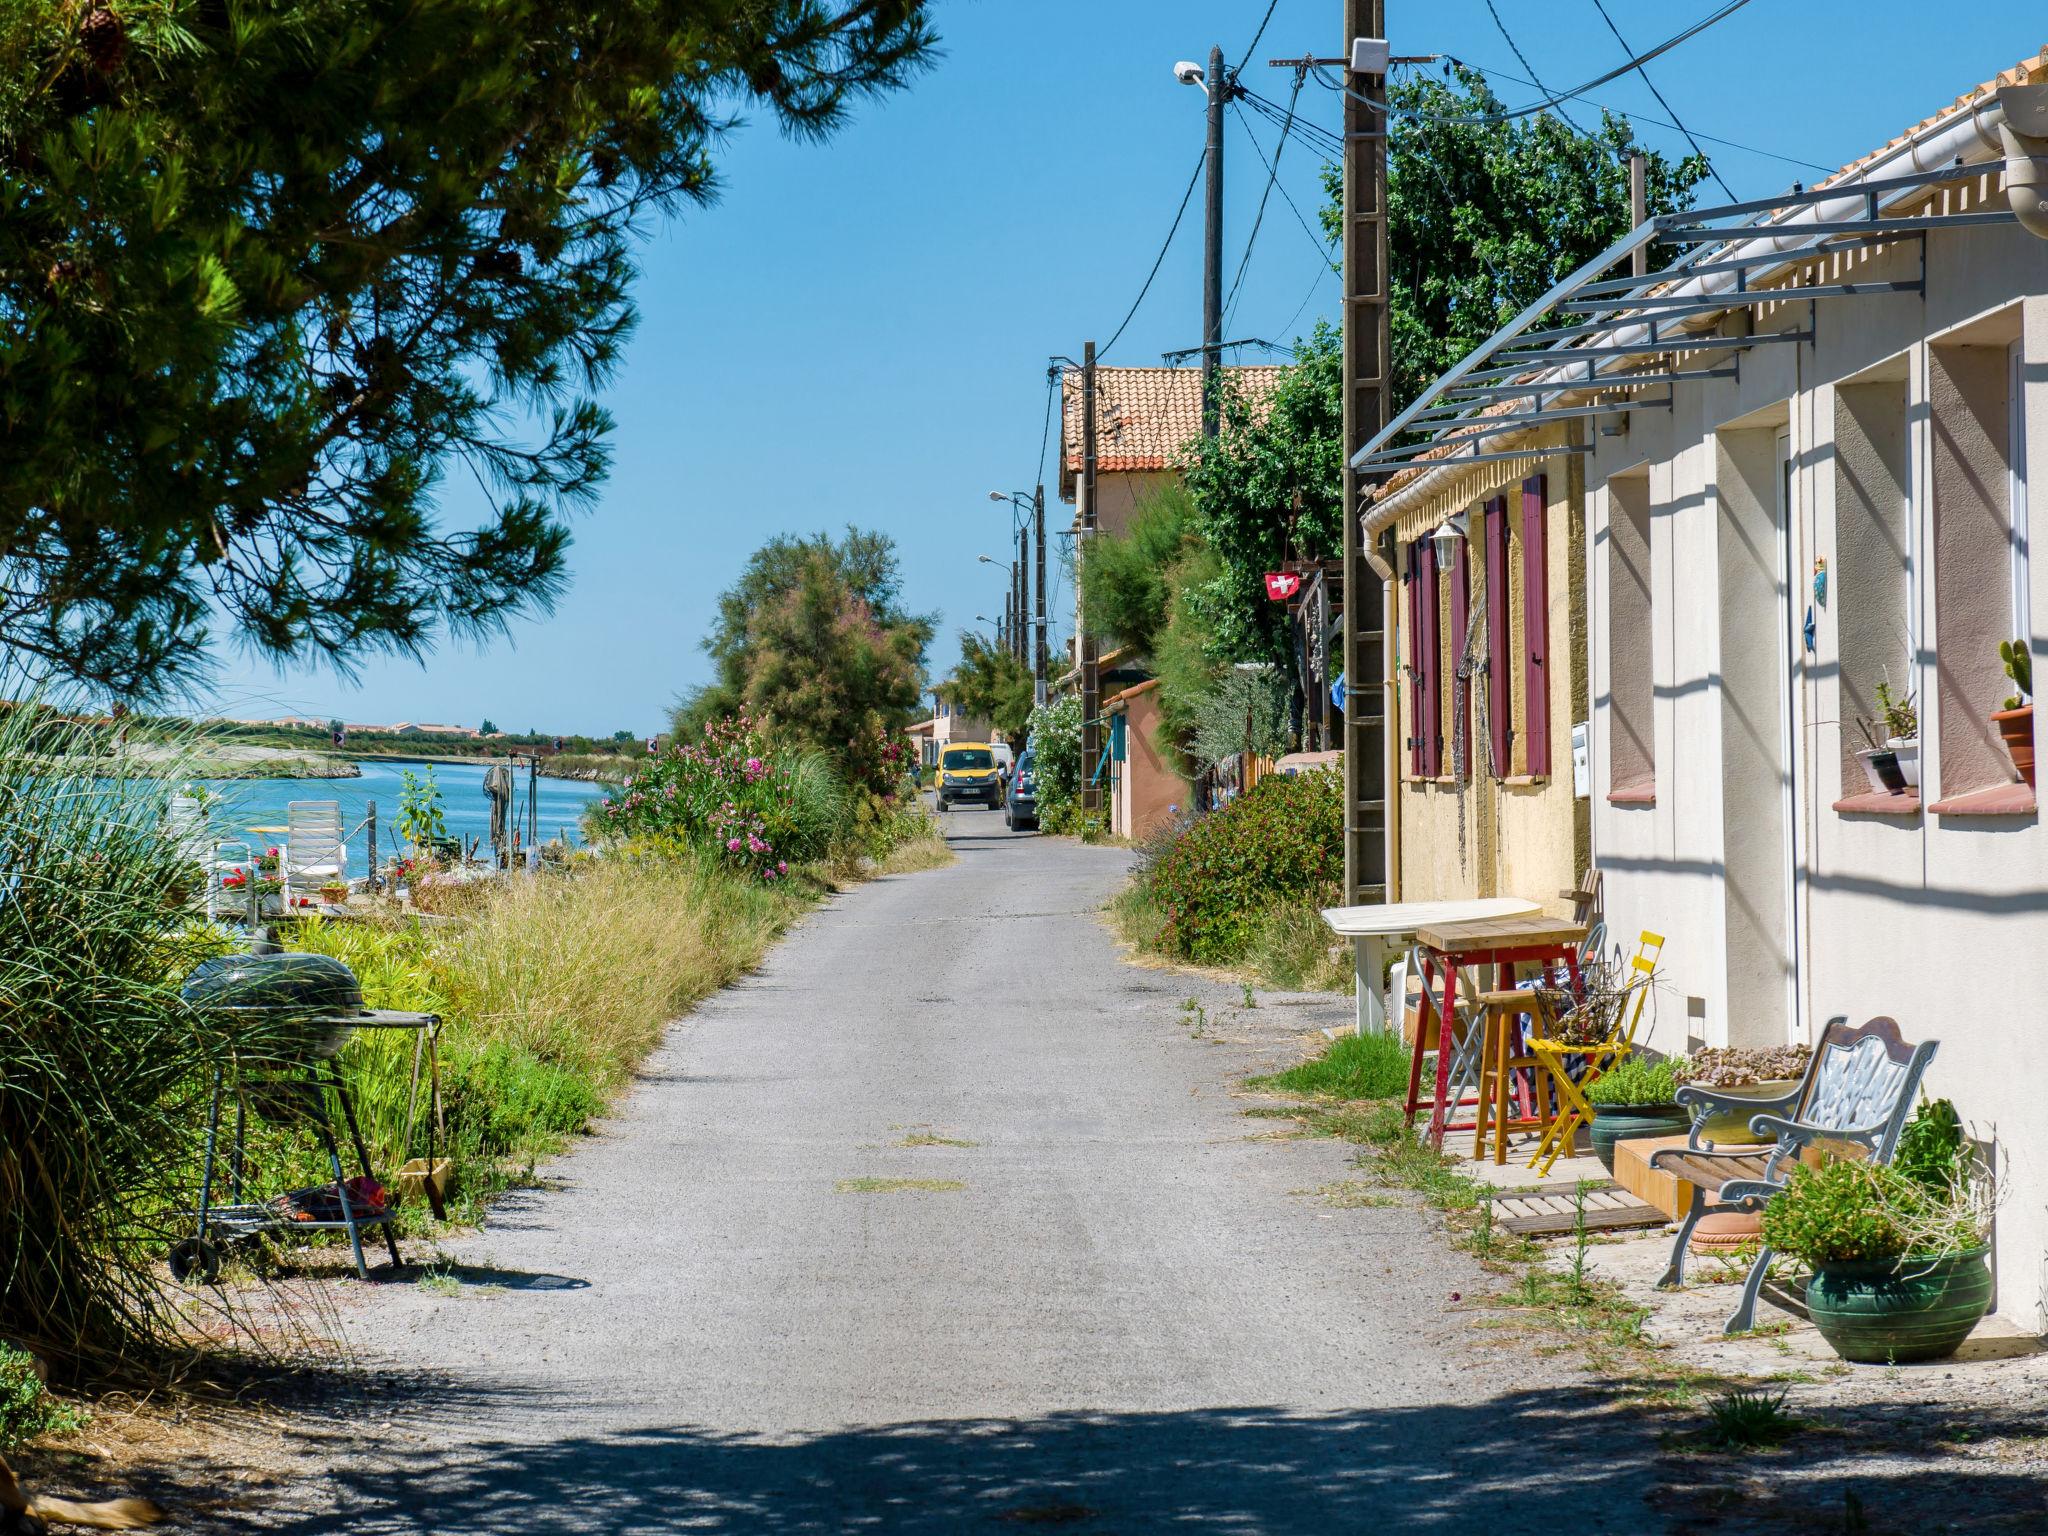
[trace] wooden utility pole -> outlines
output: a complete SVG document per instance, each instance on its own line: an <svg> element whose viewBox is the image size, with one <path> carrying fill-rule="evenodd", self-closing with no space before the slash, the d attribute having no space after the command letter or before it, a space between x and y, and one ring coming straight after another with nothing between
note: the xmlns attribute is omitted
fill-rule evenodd
<svg viewBox="0 0 2048 1536"><path fill-rule="evenodd" d="M1207 91L1207 110L1202 381L1203 435L1211 440L1218 436L1220 420L1220 379L1222 324L1223 197L1224 111L1232 89L1220 46L1212 46L1204 79Z"/></svg>
<svg viewBox="0 0 2048 1536"><path fill-rule="evenodd" d="M1079 627L1078 658L1081 675L1082 732L1081 737L1081 805L1083 812L1099 812L1102 803L1096 776L1101 743L1100 722L1100 678L1096 640L1084 621ZM1087 557L1097 521L1096 347L1092 339L1084 345L1082 375L1082 467L1079 491L1080 528L1077 543L1076 571Z"/></svg>
<svg viewBox="0 0 2048 1536"><path fill-rule="evenodd" d="M1046 543L1044 487L1041 482L1034 489L1033 512L1035 546L1035 574L1034 705L1043 705L1047 700L1047 663Z"/></svg>
<svg viewBox="0 0 2048 1536"><path fill-rule="evenodd" d="M1396 711L1389 687L1381 584L1362 531L1362 479L1349 462L1387 421L1390 365L1386 206L1386 112L1360 98L1384 102L1385 77L1348 74L1343 109L1343 339L1342 358L1344 459L1342 509L1345 816L1345 900L1348 905L1387 901L1393 876L1388 867L1389 717ZM1385 39L1385 0L1343 0L1343 51L1348 61L1357 38Z"/></svg>
<svg viewBox="0 0 2048 1536"><path fill-rule="evenodd" d="M1016 594L1017 628L1013 653L1020 662L1029 662L1030 625L1029 602L1030 576L1028 538L1030 530L1019 520L1017 534L1014 587Z"/></svg>

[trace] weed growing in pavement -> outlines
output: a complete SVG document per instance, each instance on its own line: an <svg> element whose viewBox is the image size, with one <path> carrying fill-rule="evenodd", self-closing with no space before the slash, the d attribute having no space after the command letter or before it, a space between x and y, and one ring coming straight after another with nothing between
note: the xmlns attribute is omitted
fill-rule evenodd
<svg viewBox="0 0 2048 1536"><path fill-rule="evenodd" d="M1252 985L1249 981L1241 981L1242 1000L1241 1005L1244 1009L1250 1010L1258 1007Z"/></svg>
<svg viewBox="0 0 2048 1536"><path fill-rule="evenodd" d="M1340 1180L1311 1191L1300 1191L1319 1197L1324 1204L1341 1209L1396 1207L1404 1203L1396 1197L1382 1192L1371 1182L1363 1180Z"/></svg>
<svg viewBox="0 0 2048 1536"><path fill-rule="evenodd" d="M1198 998L1190 996L1181 1003L1182 1022L1191 1026L1191 1033L1194 1038L1201 1038L1206 1031L1208 1020L1205 1007Z"/></svg>
<svg viewBox="0 0 2048 1536"><path fill-rule="evenodd" d="M965 1190L966 1184L960 1180L871 1177L857 1177L837 1180L833 1192L840 1193L951 1192Z"/></svg>
<svg viewBox="0 0 2048 1536"><path fill-rule="evenodd" d="M907 1148L939 1146L961 1148L972 1148L979 1144L971 1140L943 1136L927 1131L913 1131L897 1141L894 1145Z"/></svg>
<svg viewBox="0 0 2048 1536"><path fill-rule="evenodd" d="M461 1282L454 1272L451 1262L442 1256L438 1256L423 1268L418 1282L419 1290L438 1297L452 1297L460 1294L463 1288Z"/></svg>
<svg viewBox="0 0 2048 1536"><path fill-rule="evenodd" d="M1788 1389L1780 1387L1777 1391L1737 1389L1721 1396L1708 1408L1711 1425L1706 1435L1708 1445L1724 1450L1750 1449L1775 1445L1804 1427L1803 1421L1785 1411Z"/></svg>

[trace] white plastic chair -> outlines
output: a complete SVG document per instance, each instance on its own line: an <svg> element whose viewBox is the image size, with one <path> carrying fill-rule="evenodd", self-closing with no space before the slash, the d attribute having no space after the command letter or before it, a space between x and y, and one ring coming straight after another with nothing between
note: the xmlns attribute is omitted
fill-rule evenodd
<svg viewBox="0 0 2048 1536"><path fill-rule="evenodd" d="M286 911L291 908L295 893L303 894L331 881L347 880L347 852L343 837L343 825L339 802L334 800L290 801L287 810L287 841L279 856Z"/></svg>

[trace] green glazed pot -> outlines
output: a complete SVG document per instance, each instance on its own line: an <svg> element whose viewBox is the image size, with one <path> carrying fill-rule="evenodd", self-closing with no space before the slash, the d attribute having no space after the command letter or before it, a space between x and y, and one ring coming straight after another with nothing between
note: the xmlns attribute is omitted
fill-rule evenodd
<svg viewBox="0 0 2048 1536"><path fill-rule="evenodd" d="M1596 1105L1590 1135L1593 1151L1610 1174L1613 1170L1616 1143L1621 1140L1648 1137L1664 1137L1684 1133L1689 1126L1689 1112L1675 1103L1635 1105Z"/></svg>
<svg viewBox="0 0 2048 1536"><path fill-rule="evenodd" d="M1746 1108L1716 1112L1706 1118L1700 1130L1701 1138L1722 1145L1756 1144L1769 1138L1761 1138L1750 1128L1749 1121L1758 1110ZM1797 1078L1761 1082L1739 1088L1711 1090L1729 1096L1764 1100L1781 1098L1798 1086Z"/></svg>
<svg viewBox="0 0 2048 1536"><path fill-rule="evenodd" d="M1983 1246L1935 1259L1884 1259L1825 1265L1816 1270L1806 1289L1806 1305L1815 1327L1842 1358L1853 1362L1883 1364L1942 1359L1954 1353L1989 1309L1993 1280L1987 1261L1989 1247Z"/></svg>

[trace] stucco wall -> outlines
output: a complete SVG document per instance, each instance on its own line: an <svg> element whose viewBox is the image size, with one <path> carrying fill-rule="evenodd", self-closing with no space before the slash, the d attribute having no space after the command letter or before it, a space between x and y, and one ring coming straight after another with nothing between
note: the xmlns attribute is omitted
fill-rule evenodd
<svg viewBox="0 0 2048 1536"><path fill-rule="evenodd" d="M1175 772L1156 741L1161 717L1157 689L1149 689L1115 706L1128 712L1126 743L1127 760L1119 766L1119 777L1112 800L1112 831L1117 835L1140 840L1149 835L1187 804L1191 786Z"/></svg>
<svg viewBox="0 0 2048 1536"><path fill-rule="evenodd" d="M1866 743L1856 722L1877 720L1877 685L1888 679L1895 694L1907 690L1909 669L1908 568L1910 549L1907 478L1907 382L1901 369L1898 379L1843 384L1833 392L1832 526L1835 538L1828 607L1835 612L1839 635L1839 696L1834 713L1839 796L1867 793L1869 781L1855 755Z"/></svg>
<svg viewBox="0 0 2048 1536"><path fill-rule="evenodd" d="M2026 1328L2048 1327L2048 1001L2048 837L2037 815L1839 814L1844 722L1857 702L1842 696L1844 651L1867 620L1851 571L1882 571L1881 550L1847 551L1843 527L1866 522L1848 471L1871 451L1844 422L1835 387L1882 370L1907 376L1904 472L1911 499L1907 546L1921 552L1908 610L1921 646L1903 680L1924 700L1922 763L1948 793L1961 773L2011 774L1985 753L1977 723L2003 690L1976 647L1948 654L1972 614L2008 615L2006 549L1981 501L1969 537L1935 542L1935 518L2003 485L1987 448L2004 437L2003 413L1990 414L1990 366L1959 380L1955 347L1993 349L2014 299L2024 296L2028 482L2048 486L2048 246L2011 226L1932 233L1927 244L1927 294L1820 301L1815 343L1760 346L1741 355L1740 378L1680 387L1673 411L1633 413L1625 436L1599 440L1587 466L1594 860L1604 874L1610 933L1624 941L1645 926L1669 935L1648 1043L1665 1052L1731 1038L1729 967L1748 963L1727 916L1725 867L1736 807L1723 796L1722 768L1729 730L1720 681L1734 622L1773 625L1787 612L1745 613L1752 601L1721 590L1719 507L1711 492L1715 434L1777 411L1789 421L1794 468L1793 619L1802 617L1813 559L1825 556L1838 579L1830 603L1817 609L1814 651L1787 666L1794 731L1796 917L1784 926L1799 954L1796 1034L1811 1038L1831 1016L1893 1015L1907 1038L1940 1041L1926 1089L1953 1099L1974 1135L1989 1146L2005 1196L1997 1224L1998 1310ZM1615 517L1614 477L1649 470L1658 779L1654 805L1610 805L1613 716L1609 587ZM2037 669L2048 660L2048 558L2031 564L2032 640ZM1910 245L1855 273L1856 278L1919 275ZM1967 710L1938 703L1937 676L1970 699Z"/></svg>

